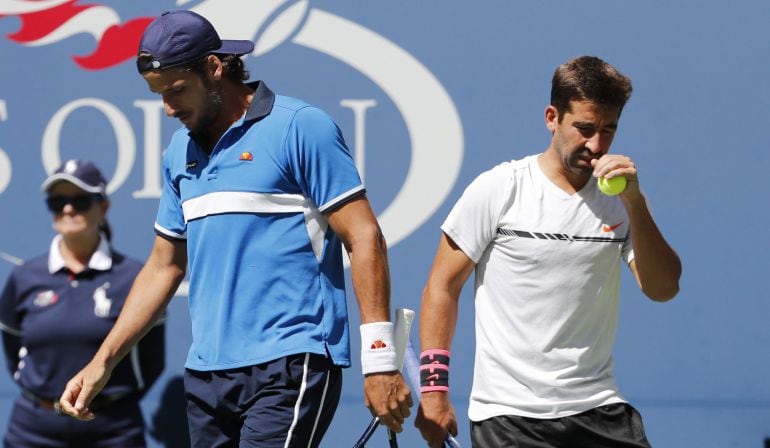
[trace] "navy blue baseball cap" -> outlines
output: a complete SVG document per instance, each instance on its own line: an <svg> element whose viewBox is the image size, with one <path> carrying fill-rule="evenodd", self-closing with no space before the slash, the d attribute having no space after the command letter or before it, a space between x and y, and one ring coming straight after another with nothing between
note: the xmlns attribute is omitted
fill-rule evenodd
<svg viewBox="0 0 770 448"><path fill-rule="evenodd" d="M139 45L139 53L149 53L153 59L136 63L140 74L152 70L163 70L185 64L200 59L212 53L240 55L252 52L254 48L254 42L247 40L222 40L210 22L202 16L189 10L179 10L164 13L151 22L145 30Z"/></svg>
<svg viewBox="0 0 770 448"><path fill-rule="evenodd" d="M106 187L107 183L101 172L92 162L83 160L68 160L59 167L42 183L41 188L42 192L47 192L57 183L64 181L69 182L90 193L100 194L106 198Z"/></svg>

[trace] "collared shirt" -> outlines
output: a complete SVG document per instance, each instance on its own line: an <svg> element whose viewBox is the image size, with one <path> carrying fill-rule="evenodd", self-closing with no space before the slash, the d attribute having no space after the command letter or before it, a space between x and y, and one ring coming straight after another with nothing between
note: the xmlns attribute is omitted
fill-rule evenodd
<svg viewBox="0 0 770 448"><path fill-rule="evenodd" d="M110 247L106 237L102 234L98 247L89 260L88 268L100 271L108 271L112 266L112 255ZM53 274L60 270L65 268L65 262L60 249L60 244L63 237L57 234L52 241L49 251L48 264L49 273Z"/></svg>
<svg viewBox="0 0 770 448"><path fill-rule="evenodd" d="M19 385L37 396L50 400L58 399L68 380L89 362L116 321L132 283L141 267L140 263L112 250L104 235L84 271L76 274L66 268L60 249L61 235L53 239L48 254L30 260L13 270L0 296L0 321L8 369ZM165 355L163 322L159 322L142 341L118 364L102 394L109 395L136 392L139 396L156 380L163 368Z"/></svg>
<svg viewBox="0 0 770 448"><path fill-rule="evenodd" d="M249 84L256 91L247 113L226 131L209 155L200 148L184 128L175 133L163 160L164 185L155 227L157 234L167 238L187 241L190 286L189 299L193 339L185 367L198 370L221 370L257 364L295 353L330 354L335 364L345 366L350 364L346 302L340 240L329 227L324 213L362 193L364 188L338 128L329 116L319 109L294 98L274 95L263 82Z"/></svg>

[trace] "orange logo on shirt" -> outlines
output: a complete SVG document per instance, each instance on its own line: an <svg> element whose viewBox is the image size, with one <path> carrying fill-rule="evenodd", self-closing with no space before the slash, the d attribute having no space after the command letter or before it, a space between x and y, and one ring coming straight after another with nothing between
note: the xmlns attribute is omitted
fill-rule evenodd
<svg viewBox="0 0 770 448"><path fill-rule="evenodd" d="M612 231L617 228L623 224L623 222L621 222L612 226L605 224L602 226L602 230L607 233Z"/></svg>
<svg viewBox="0 0 770 448"><path fill-rule="evenodd" d="M245 152L242 152L239 158L239 160L244 161L252 161L253 159L253 157L251 153L247 151L243 151Z"/></svg>

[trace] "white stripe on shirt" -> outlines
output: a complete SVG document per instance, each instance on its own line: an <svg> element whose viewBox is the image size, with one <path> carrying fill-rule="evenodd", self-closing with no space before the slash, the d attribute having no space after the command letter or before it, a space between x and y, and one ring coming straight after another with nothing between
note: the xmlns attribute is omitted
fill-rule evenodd
<svg viewBox="0 0 770 448"><path fill-rule="evenodd" d="M186 222L211 215L230 213L299 213L303 212L306 200L304 196L295 194L278 194L228 191L210 193L185 201L182 205L184 216Z"/></svg>

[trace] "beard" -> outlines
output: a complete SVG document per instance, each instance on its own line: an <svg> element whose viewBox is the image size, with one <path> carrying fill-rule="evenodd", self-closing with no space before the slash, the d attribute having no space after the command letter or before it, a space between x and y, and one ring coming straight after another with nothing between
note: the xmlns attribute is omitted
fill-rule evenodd
<svg viewBox="0 0 770 448"><path fill-rule="evenodd" d="M593 167L590 162L590 160L600 158L584 147L574 150L563 163L568 172L580 175L590 175L593 171Z"/></svg>
<svg viewBox="0 0 770 448"><path fill-rule="evenodd" d="M224 101L224 91L220 84L205 78L203 81L206 88L206 94L201 109L200 116L194 122L187 126L191 136L197 140L206 141L209 139L209 128L216 122L220 115Z"/></svg>

